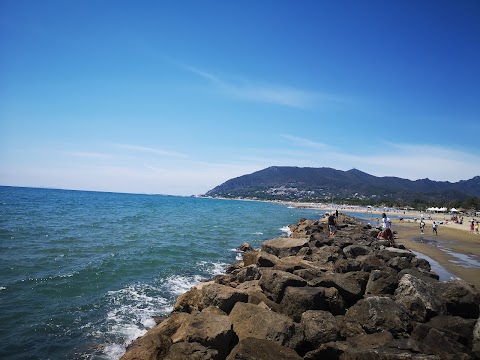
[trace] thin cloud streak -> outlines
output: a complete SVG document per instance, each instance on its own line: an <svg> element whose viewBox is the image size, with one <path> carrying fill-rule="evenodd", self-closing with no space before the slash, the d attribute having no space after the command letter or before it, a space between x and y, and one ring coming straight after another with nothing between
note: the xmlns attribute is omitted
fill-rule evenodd
<svg viewBox="0 0 480 360"><path fill-rule="evenodd" d="M135 145L127 144L112 144L117 147L128 150L132 150L136 152L152 153L153 154L165 156L174 157L186 158L189 157L185 154L183 154L178 152L165 150L161 149Z"/></svg>
<svg viewBox="0 0 480 360"><path fill-rule="evenodd" d="M345 98L332 94L313 92L282 85L245 81L227 81L210 73L188 65L177 63L177 65L206 80L220 92L230 97L246 101L267 103L296 108L305 109L313 108L322 104L334 102L344 102Z"/></svg>

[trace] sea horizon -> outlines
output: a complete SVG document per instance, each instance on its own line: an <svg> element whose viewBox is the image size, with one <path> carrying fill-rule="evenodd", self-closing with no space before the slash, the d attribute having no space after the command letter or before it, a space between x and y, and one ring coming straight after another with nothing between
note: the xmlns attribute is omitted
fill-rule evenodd
<svg viewBox="0 0 480 360"><path fill-rule="evenodd" d="M322 215L318 210L292 208L277 203L257 201L232 201L202 197L190 197L22 187L0 186L0 273L0 358L13 359L119 359L129 343L155 325L153 317L168 315L177 297L192 286L224 272L227 266L240 260L240 252L235 249L246 241L256 248L265 240L288 234L288 224L296 223L300 218L317 218Z"/></svg>

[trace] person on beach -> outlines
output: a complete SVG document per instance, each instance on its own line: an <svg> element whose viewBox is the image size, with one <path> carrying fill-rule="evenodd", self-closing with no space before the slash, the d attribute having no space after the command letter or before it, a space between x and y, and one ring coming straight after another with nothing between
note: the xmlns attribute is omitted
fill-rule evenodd
<svg viewBox="0 0 480 360"><path fill-rule="evenodd" d="M475 224L474 229L474 233L478 235L479 233L479 222L478 220Z"/></svg>
<svg viewBox="0 0 480 360"><path fill-rule="evenodd" d="M422 219L420 223L420 230L421 234L424 234L425 223Z"/></svg>
<svg viewBox="0 0 480 360"><path fill-rule="evenodd" d="M391 227L391 221L384 212L382 215L383 222L382 225L382 230L390 229Z"/></svg>
<svg viewBox="0 0 480 360"><path fill-rule="evenodd" d="M470 233L471 235L474 231L474 220L471 220L470 225Z"/></svg>
<svg viewBox="0 0 480 360"><path fill-rule="evenodd" d="M335 212L335 216L338 220L338 216L339 212L338 214L338 208Z"/></svg>
<svg viewBox="0 0 480 360"><path fill-rule="evenodd" d="M328 217L329 235L331 236L335 235L336 231L336 219L334 214L333 213Z"/></svg>
<svg viewBox="0 0 480 360"><path fill-rule="evenodd" d="M435 221L433 221L432 228L433 233L434 235L438 235L437 230L438 225L437 225Z"/></svg>

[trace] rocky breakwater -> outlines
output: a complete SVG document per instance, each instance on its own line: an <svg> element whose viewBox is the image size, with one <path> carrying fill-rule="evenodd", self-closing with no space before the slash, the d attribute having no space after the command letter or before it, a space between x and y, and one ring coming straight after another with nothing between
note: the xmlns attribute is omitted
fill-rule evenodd
<svg viewBox="0 0 480 360"><path fill-rule="evenodd" d="M475 359L480 357L480 321L479 316L480 294L479 290L459 279L440 282L427 261L416 257L413 253L402 247L391 247L376 238L378 231L365 226L353 218L341 215L339 230L335 236L329 236L324 222L302 220L295 226L291 226L291 237L274 239L264 242L261 249L244 251L242 266L235 266L226 274L194 287L179 297L171 314L130 346L122 359L226 359L230 360L269 359L281 360L308 359Z"/></svg>

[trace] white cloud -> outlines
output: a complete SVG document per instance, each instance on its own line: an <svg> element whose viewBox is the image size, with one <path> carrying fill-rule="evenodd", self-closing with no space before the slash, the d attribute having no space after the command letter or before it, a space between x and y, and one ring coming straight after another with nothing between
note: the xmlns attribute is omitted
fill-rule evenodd
<svg viewBox="0 0 480 360"><path fill-rule="evenodd" d="M290 141L291 145L306 149L302 158L298 160L299 167L301 163L314 163L316 167L331 167L336 169L345 170L355 168L376 176L393 176L415 180L428 177L432 180L455 182L461 180L466 180L479 175L479 168L472 165L480 163L480 156L460 150L438 145L403 144L380 141L377 152L360 154L351 152L325 144L298 137L286 136L281 136ZM322 150L321 153L309 151L311 150Z"/></svg>
<svg viewBox="0 0 480 360"><path fill-rule="evenodd" d="M130 150L134 152L141 152L154 154L163 156L176 157L180 157L184 158L188 156L186 155L178 152L155 148L143 146L128 144L119 144L115 143L113 145L119 148Z"/></svg>
<svg viewBox="0 0 480 360"><path fill-rule="evenodd" d="M345 102L344 98L336 95L305 90L283 85L249 81L244 79L240 80L223 79L215 75L188 65L176 63L177 65L201 77L206 80L218 91L227 96L237 99L254 102L258 102L274 104L290 107L304 109L312 108L322 104L334 102Z"/></svg>

